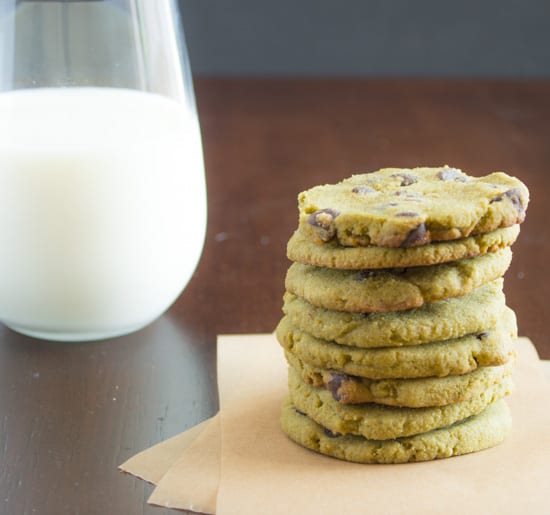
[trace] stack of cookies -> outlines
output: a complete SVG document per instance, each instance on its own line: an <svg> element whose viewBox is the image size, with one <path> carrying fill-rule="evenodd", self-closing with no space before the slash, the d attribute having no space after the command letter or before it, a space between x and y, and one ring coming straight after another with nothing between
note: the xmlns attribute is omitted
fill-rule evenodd
<svg viewBox="0 0 550 515"><path fill-rule="evenodd" d="M514 312L505 305L502 277L511 263L511 246L516 239L528 204L528 189L517 179L500 172L479 178L470 177L456 168L387 169L353 176L339 183L315 187L299 195L300 225L288 243L288 256L293 262L287 273L283 318L275 331L289 363L289 396L283 403L281 426L292 440L314 451L349 461L367 463L393 463L430 460L482 450L500 443L510 430L511 417L503 398L511 391L517 327Z"/></svg>

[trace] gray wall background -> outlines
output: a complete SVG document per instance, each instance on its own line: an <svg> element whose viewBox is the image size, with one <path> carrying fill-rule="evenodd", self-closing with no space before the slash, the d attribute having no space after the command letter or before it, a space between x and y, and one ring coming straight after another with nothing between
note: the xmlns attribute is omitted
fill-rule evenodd
<svg viewBox="0 0 550 515"><path fill-rule="evenodd" d="M386 76L485 77L550 77L550 0L179 0L194 74L214 76Z"/></svg>

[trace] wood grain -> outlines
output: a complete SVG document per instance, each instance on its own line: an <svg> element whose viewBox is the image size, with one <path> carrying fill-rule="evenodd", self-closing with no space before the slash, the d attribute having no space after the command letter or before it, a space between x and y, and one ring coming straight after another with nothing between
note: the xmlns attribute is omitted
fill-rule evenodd
<svg viewBox="0 0 550 515"><path fill-rule="evenodd" d="M548 293L550 277L546 269L550 257L548 193L550 189L550 81L201 79L195 83L204 141L209 201L209 224L205 248L198 270L185 292L165 317L140 332L111 341L77 344L39 342L0 327L0 514L89 514L122 513L167 514L172 512L145 504L152 487L117 471L117 465L140 450L177 433L213 414L217 408L215 376L215 335L219 333L272 332L279 318L286 269L285 244L297 223L296 196L311 185L338 180L356 172L383 167L452 164L476 176L499 169L521 178L531 189L531 202L505 283L508 303L518 314L520 333L532 339L543 358L550 358Z"/></svg>

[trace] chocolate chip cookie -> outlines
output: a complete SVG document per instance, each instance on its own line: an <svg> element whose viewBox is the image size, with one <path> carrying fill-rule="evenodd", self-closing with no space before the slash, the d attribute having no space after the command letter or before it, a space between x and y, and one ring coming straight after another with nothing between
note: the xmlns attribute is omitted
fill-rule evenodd
<svg viewBox="0 0 550 515"><path fill-rule="evenodd" d="M372 403L352 405L344 405L336 401L326 389L316 388L303 382L298 373L289 366L289 391L293 405L310 418L333 433L359 435L368 439L381 440L399 438L429 431L452 424L479 413L490 404L503 398L511 392L512 385L509 377L491 384L477 395L468 400L439 407L408 408L388 406Z"/></svg>
<svg viewBox="0 0 550 515"><path fill-rule="evenodd" d="M304 299L288 292L284 296L283 311L294 326L320 339L331 340L341 344L362 347L380 347L417 345L423 343L456 338L469 334L481 332L487 327L494 327L501 318L505 305L505 298L502 288L503 280L499 278L478 288L466 295L425 304L420 307L402 311L363 313L330 310L313 305Z"/></svg>
<svg viewBox="0 0 550 515"><path fill-rule="evenodd" d="M427 303L467 294L482 285L501 277L509 267L512 256L510 248L505 248L500 251L472 258L426 267L415 267L399 269L392 268L388 269L355 271L331 269L293 263L287 271L285 285L288 292L305 299L312 304L331 310L357 312L379 312L404 310L419 307Z"/></svg>
<svg viewBox="0 0 550 515"><path fill-rule="evenodd" d="M299 228L294 232L287 245L287 257L292 261L320 267L343 269L371 269L433 265L462 259L497 251L505 247L511 246L516 240L520 231L519 223L510 227L451 241L432 243L417 247L397 248L371 246L361 247L347 247L339 245L334 241L319 245L308 239Z"/></svg>
<svg viewBox="0 0 550 515"><path fill-rule="evenodd" d="M323 244L334 241L343 246L416 247L439 241L455 240L473 235L485 233L520 223L524 220L529 200L529 192L525 185L518 179L501 172L495 172L483 177L472 177L455 168L444 167L404 169L389 168L370 173L355 175L336 184L316 186L298 195L299 211L299 226L303 235L315 243Z"/></svg>
<svg viewBox="0 0 550 515"><path fill-rule="evenodd" d="M479 414L449 426L412 436L386 440L371 440L357 435L338 435L323 427L295 408L289 398L284 399L281 414L281 428L295 442L316 452L351 462L362 463L396 463L415 462L446 458L482 450L496 445L502 442L510 432L512 422L510 412L504 401L498 401L490 405Z"/></svg>
<svg viewBox="0 0 550 515"><path fill-rule="evenodd" d="M286 351L285 355L290 366L300 374L304 382L319 388L324 388L331 393L334 399L341 404L375 403L391 406L416 408L420 407L439 406L465 401L479 395L485 390L511 376L515 365L515 360L511 360L503 365L480 367L472 372L459 375L451 375L444 377L433 377L410 379L388 379L374 380L350 375L334 370L326 370L311 366L305 363L292 353Z"/></svg>

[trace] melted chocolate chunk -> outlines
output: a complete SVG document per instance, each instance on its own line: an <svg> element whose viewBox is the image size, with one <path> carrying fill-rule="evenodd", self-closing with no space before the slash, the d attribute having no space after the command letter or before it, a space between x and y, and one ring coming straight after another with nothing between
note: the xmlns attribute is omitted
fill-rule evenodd
<svg viewBox="0 0 550 515"><path fill-rule="evenodd" d="M330 430L326 428L323 428L324 433L327 437L332 438L336 438L340 436L342 435L339 433L335 433Z"/></svg>
<svg viewBox="0 0 550 515"><path fill-rule="evenodd" d="M453 168L444 168L438 172L437 176L440 180L445 181L466 182L467 180L457 169Z"/></svg>
<svg viewBox="0 0 550 515"><path fill-rule="evenodd" d="M377 191L376 190L368 186L364 185L357 185L359 186L355 186L352 190L352 193L363 196L364 195L371 193L375 193Z"/></svg>
<svg viewBox="0 0 550 515"><path fill-rule="evenodd" d="M414 175L410 173L403 172L401 173L396 173L391 175L391 177L396 178L401 178L401 182L400 186L408 186L413 184L417 182L418 178Z"/></svg>
<svg viewBox="0 0 550 515"><path fill-rule="evenodd" d="M419 214L415 212L402 212L398 213L394 216L403 217L415 217L419 216Z"/></svg>
<svg viewBox="0 0 550 515"><path fill-rule="evenodd" d="M328 242L336 236L336 229L334 225L334 220L340 213L339 211L330 208L326 208L314 212L309 216L308 221L309 224L319 229L318 234L322 241Z"/></svg>
<svg viewBox="0 0 550 515"><path fill-rule="evenodd" d="M409 247L422 245L428 243L428 236L427 229L425 223L421 223L415 228L411 230L403 242L402 241L401 247Z"/></svg>

